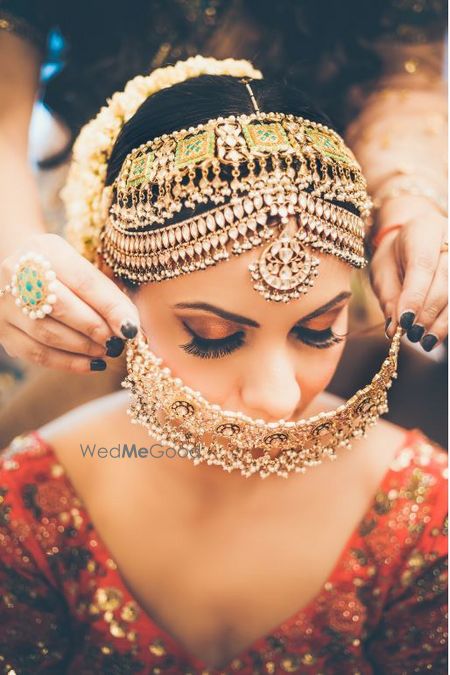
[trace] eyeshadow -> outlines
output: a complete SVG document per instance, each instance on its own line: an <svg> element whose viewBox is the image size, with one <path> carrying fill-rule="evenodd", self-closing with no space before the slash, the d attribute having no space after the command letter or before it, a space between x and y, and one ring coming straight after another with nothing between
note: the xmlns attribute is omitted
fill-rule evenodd
<svg viewBox="0 0 450 675"><path fill-rule="evenodd" d="M230 336L241 330L242 332L242 327L227 321L212 319L208 319L204 317L189 317L189 320L185 317L182 322L187 330L195 333L196 335L205 339L214 340L222 339Z"/></svg>

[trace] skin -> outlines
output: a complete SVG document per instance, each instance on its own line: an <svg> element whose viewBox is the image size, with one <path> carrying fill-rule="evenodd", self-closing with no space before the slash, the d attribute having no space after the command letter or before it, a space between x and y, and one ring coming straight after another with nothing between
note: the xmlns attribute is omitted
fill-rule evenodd
<svg viewBox="0 0 450 675"><path fill-rule="evenodd" d="M353 451L340 453L337 461L324 463L303 475L291 474L287 480L277 477L244 479L238 472L226 473L221 468L163 456L158 461L81 458L79 442L111 446L126 442L149 447L153 442L142 427L131 424L126 412L128 393L119 392L82 407L39 430L43 437L51 443L134 598L154 622L207 667L226 667L232 659L313 600L327 580L352 532L364 515L404 435L404 430L381 420L366 438L355 441ZM345 341L325 349L316 349L294 340L291 328L340 294L350 292L351 268L331 256L321 256L320 272L313 288L304 297L286 304L267 302L253 289L247 266L260 252L252 251L210 269L142 288L134 295L150 345L173 371L212 402L268 421L281 418L293 420L337 407L342 401L324 392L337 367ZM182 322L211 339L235 333L237 324L210 311L185 307L193 302L213 305L260 325L238 326L245 331L245 346L219 359L200 359L179 348L192 338ZM329 311L308 321L308 326L316 330L331 327L337 334L346 334L349 298L345 297Z"/></svg>

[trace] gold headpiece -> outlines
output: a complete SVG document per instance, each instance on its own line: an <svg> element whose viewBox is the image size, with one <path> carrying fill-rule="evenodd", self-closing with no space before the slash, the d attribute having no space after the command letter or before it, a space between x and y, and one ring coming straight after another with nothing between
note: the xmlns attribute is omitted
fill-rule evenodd
<svg viewBox="0 0 450 675"><path fill-rule="evenodd" d="M357 267L364 267L364 227L371 205L360 167L340 136L326 126L290 115L260 112L249 81L262 75L246 61L205 59L199 56L129 81L124 92L116 93L95 119L83 129L74 147L74 156L67 183L62 193L68 213L67 237L91 262L99 252L116 274L136 282L157 281L200 269L269 241L257 263L250 267L255 288L268 299L288 301L307 291L317 274L318 258L311 253L315 250L330 253ZM130 152L114 185L105 188L107 162L120 129L148 96L164 88L202 74L232 75L241 78L248 91L255 110L255 114L211 120L205 124L154 139ZM288 215L297 215L297 227L288 222ZM345 207L334 205L331 201L342 202Z"/></svg>
<svg viewBox="0 0 450 675"><path fill-rule="evenodd" d="M359 165L338 134L323 125L290 115L258 112L253 114L214 119L205 124L164 135L140 146L129 154L115 183L105 190L106 209L111 198L113 202L101 234L99 251L116 274L137 282L160 281L207 267L225 259L231 254L240 254L269 240L257 263L250 267L255 286L267 299L288 301L307 291L317 273L318 259L307 251L307 247L332 254L357 267L364 266L364 219L368 216L370 204ZM350 205L355 213L330 203L330 199ZM297 226L289 224L289 215L297 216ZM182 209L190 214L179 220Z"/></svg>

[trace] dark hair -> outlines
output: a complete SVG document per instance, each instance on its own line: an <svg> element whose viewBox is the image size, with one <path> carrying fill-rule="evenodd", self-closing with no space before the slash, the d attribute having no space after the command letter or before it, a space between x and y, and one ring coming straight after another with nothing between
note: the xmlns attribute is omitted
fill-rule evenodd
<svg viewBox="0 0 450 675"><path fill-rule="evenodd" d="M252 114L254 110L248 91L241 79L236 77L203 75L162 90L146 99L131 119L125 124L118 137L112 151L108 165L106 184L111 184L117 176L125 158L130 152L141 144L160 136L178 130L205 123L211 119L233 115ZM251 86L261 112L278 112L303 117L333 127L328 117L315 106L302 91L289 84L264 79L251 81Z"/></svg>
<svg viewBox="0 0 450 675"><path fill-rule="evenodd" d="M211 119L233 115L252 114L254 110L248 91L240 78L229 76L217 76L203 75L162 90L146 99L131 119L125 124L118 137L112 151L107 170L106 185L111 185L119 173L126 156L135 148L159 136L205 123ZM328 117L315 106L304 93L288 83L264 80L251 80L251 87L261 112L278 112L298 116L333 127ZM123 283L131 290L139 285L122 278Z"/></svg>

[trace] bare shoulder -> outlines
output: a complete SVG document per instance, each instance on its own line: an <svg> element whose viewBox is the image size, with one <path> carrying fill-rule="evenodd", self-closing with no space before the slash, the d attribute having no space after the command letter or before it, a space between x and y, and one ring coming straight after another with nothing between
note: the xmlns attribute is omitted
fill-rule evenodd
<svg viewBox="0 0 450 675"><path fill-rule="evenodd" d="M353 447L362 451L352 456L361 458L361 469L371 475L381 478L388 469L398 450L404 442L408 430L381 417L376 424L368 430L366 437L357 440L353 442ZM323 402L327 409L333 409L344 403L344 399L326 392L324 395ZM359 462L354 462L355 470Z"/></svg>
<svg viewBox="0 0 450 675"><path fill-rule="evenodd" d="M89 402L70 411L43 426L37 430L44 440L52 444L70 443L79 439L82 434L97 434L111 428L110 423L114 422L114 426L120 423L122 415L126 415L127 392L117 391Z"/></svg>
<svg viewBox="0 0 450 675"><path fill-rule="evenodd" d="M82 405L36 430L42 438L50 445L62 464L72 476L82 473L83 468L88 463L79 461L81 455L79 450L80 444L95 443L106 446L110 445L130 423L126 411L128 398L126 391L118 391Z"/></svg>

